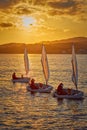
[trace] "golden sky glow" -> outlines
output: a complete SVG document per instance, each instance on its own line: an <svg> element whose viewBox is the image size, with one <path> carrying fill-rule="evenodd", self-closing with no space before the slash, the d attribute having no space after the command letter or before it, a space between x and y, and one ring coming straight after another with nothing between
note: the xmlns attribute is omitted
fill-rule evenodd
<svg viewBox="0 0 87 130"><path fill-rule="evenodd" d="M24 16L23 18L22 16L22 23L24 27L24 28L28 28L29 26L34 24L35 23L35 19L31 17Z"/></svg>
<svg viewBox="0 0 87 130"><path fill-rule="evenodd" d="M43 41L47 41L63 39L74 37L87 36L87 0L0 0L0 44L12 42L29 43L33 43Z"/></svg>

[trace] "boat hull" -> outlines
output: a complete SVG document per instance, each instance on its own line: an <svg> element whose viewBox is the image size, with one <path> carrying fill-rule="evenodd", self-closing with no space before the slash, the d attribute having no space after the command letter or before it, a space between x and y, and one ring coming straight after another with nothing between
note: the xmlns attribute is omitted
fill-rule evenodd
<svg viewBox="0 0 87 130"><path fill-rule="evenodd" d="M12 79L13 84L14 83L18 82L23 83L29 83L30 78L25 77L23 78Z"/></svg>
<svg viewBox="0 0 87 130"><path fill-rule="evenodd" d="M76 90L72 89L72 93L70 94L63 95L59 95L56 90L54 91L53 96L59 98L72 99L83 99L84 97L84 93L81 91ZM67 89L63 89L66 91L67 93Z"/></svg>
<svg viewBox="0 0 87 130"><path fill-rule="evenodd" d="M35 83L35 87L36 86L39 88L35 89L33 89L29 86L31 85L27 86L27 90L31 92L35 92L44 93L50 93L53 88L52 86L43 84L42 83L42 87L39 87L39 84L40 83Z"/></svg>

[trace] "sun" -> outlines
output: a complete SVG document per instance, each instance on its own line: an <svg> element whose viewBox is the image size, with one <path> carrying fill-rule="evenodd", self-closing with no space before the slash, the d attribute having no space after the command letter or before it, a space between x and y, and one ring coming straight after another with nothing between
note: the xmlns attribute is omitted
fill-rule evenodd
<svg viewBox="0 0 87 130"><path fill-rule="evenodd" d="M36 20L32 17L24 16L22 18L22 23L24 27L27 27L31 25L35 24Z"/></svg>

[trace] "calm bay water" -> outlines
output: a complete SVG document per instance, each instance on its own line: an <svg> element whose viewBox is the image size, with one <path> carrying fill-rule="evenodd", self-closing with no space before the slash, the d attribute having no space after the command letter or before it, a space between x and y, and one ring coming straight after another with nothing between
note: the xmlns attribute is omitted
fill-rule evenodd
<svg viewBox="0 0 87 130"><path fill-rule="evenodd" d="M87 55L77 55L78 64L79 76L79 80L78 85L79 89L83 91L85 95L85 99L83 100L65 100L67 99L59 100L57 99L52 97L53 90L51 94L43 94L37 93L33 95L29 92L27 92L26 87L27 84L15 83L14 85L11 81L11 76L14 71L16 72L18 76L25 73L24 66L23 56L22 54L10 55L12 54L5 55L7 54L1 54L0 57L0 130L7 130L5 129L12 130L36 130L87 130ZM63 82L65 87L68 87L73 88L74 86L71 80L72 71L71 60L71 55L62 55L56 54L58 55L48 55L50 74L49 84L50 84L54 87L53 91L61 81L62 82ZM41 63L40 61L41 55L30 54L29 56L30 64L30 76L34 78L36 82L41 82L45 83L44 77L43 75Z"/></svg>

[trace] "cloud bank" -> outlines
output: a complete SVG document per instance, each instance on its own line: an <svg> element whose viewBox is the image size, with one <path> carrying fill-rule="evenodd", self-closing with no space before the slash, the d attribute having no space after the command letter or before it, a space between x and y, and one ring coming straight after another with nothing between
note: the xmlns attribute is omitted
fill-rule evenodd
<svg viewBox="0 0 87 130"><path fill-rule="evenodd" d="M38 15L43 19L45 18L42 16L51 17L63 17L61 16L68 17L76 17L80 20L85 21L83 20L87 20L87 0L0 0L0 19L1 19L0 23L0 27L6 27L6 26L10 27L12 26L8 21L12 22L13 21L12 17L13 18L15 19L13 23L15 24L16 20L16 18L20 17L22 15L33 16L37 17ZM6 21L6 23L3 22Z"/></svg>

